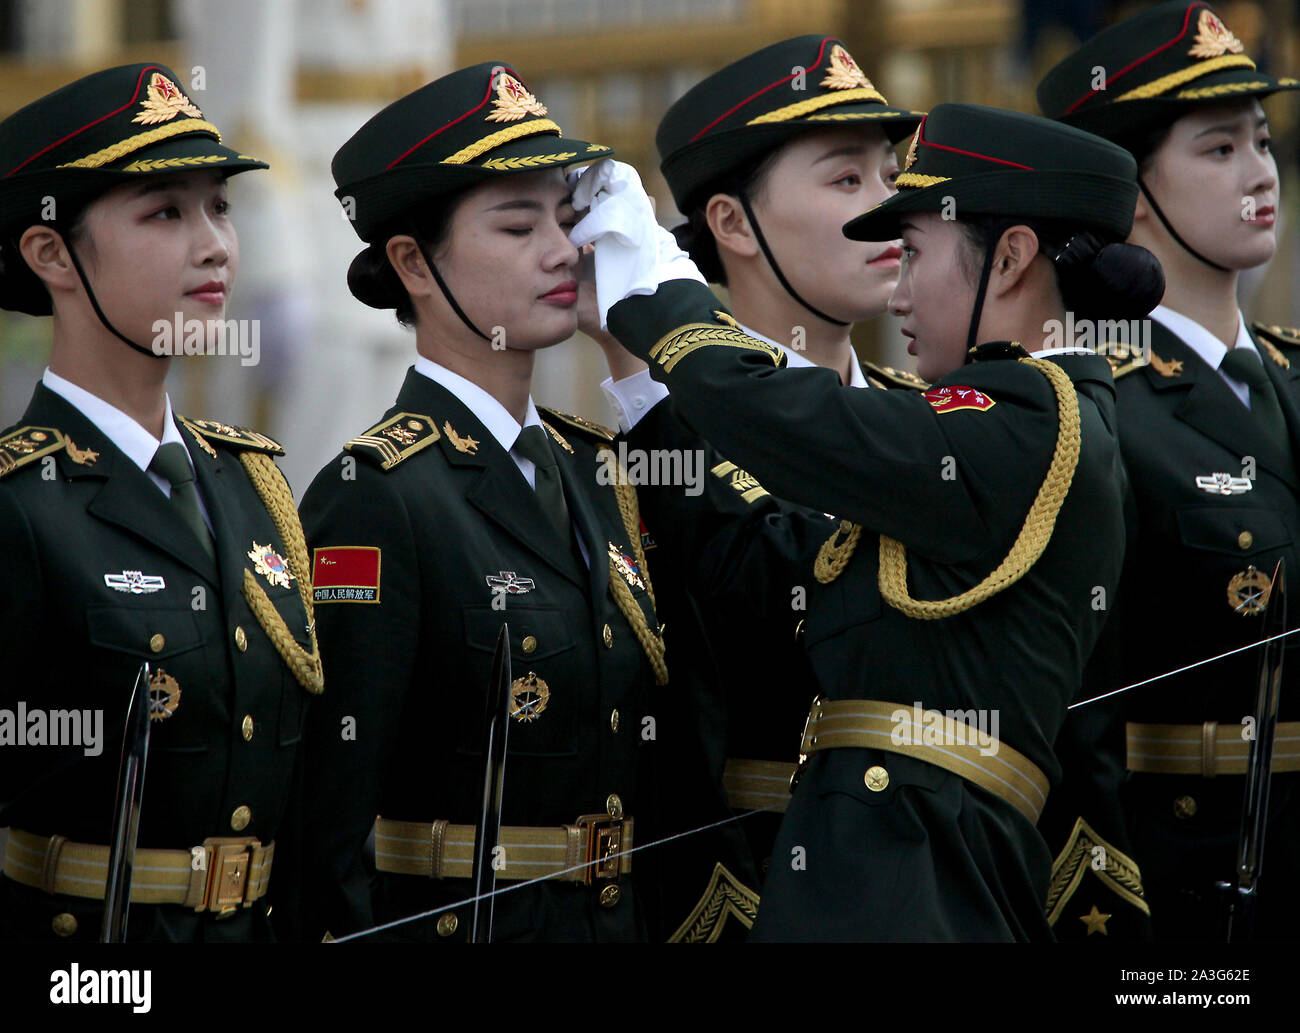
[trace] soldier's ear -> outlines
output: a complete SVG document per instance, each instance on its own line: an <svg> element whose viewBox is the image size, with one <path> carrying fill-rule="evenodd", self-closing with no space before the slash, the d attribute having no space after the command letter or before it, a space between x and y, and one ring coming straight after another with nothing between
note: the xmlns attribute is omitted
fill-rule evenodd
<svg viewBox="0 0 1300 1033"><path fill-rule="evenodd" d="M990 294L996 296L1005 294L1023 283L1035 258L1040 252L1039 241L1033 230L1024 225L1015 225L1004 231L996 246L988 289Z"/></svg>
<svg viewBox="0 0 1300 1033"><path fill-rule="evenodd" d="M731 255L743 258L752 258L758 254L758 245L751 226L737 197L724 193L718 193L710 197L705 207L705 216L708 227L714 237L720 256Z"/></svg>
<svg viewBox="0 0 1300 1033"><path fill-rule="evenodd" d="M411 235L395 235L388 240L385 249L388 259L411 298L431 296L436 286L419 247Z"/></svg>
<svg viewBox="0 0 1300 1033"><path fill-rule="evenodd" d="M61 234L51 226L38 224L30 227L23 233L19 241L19 250L23 259L29 267L43 282L52 293L59 290L74 291L78 288L79 282L69 252Z"/></svg>

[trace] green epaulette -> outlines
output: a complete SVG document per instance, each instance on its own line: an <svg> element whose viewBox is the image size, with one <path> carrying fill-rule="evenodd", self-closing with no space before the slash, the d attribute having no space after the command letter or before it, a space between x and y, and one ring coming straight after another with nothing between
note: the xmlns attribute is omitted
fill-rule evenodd
<svg viewBox="0 0 1300 1033"><path fill-rule="evenodd" d="M433 419L425 415L405 412L394 415L347 442L343 450L357 453L378 464L383 470L388 471L411 456L439 440L440 434Z"/></svg>
<svg viewBox="0 0 1300 1033"><path fill-rule="evenodd" d="M65 437L57 428L26 426L12 431L0 438L0 478L5 476L47 455L62 450L65 446Z"/></svg>
<svg viewBox="0 0 1300 1033"><path fill-rule="evenodd" d="M1279 349L1284 348L1300 348L1300 329L1273 325L1267 325L1257 322L1252 324L1252 330L1274 362L1281 367L1289 369L1292 361Z"/></svg>
<svg viewBox="0 0 1300 1033"><path fill-rule="evenodd" d="M284 449L279 443L267 436L251 429L229 425L216 421L183 417L178 415L179 422L198 437L231 446L243 450L253 450L275 455L284 455Z"/></svg>
<svg viewBox="0 0 1300 1033"><path fill-rule="evenodd" d="M545 407L538 407L540 412L563 422L581 431L588 436L602 441L609 442L615 440L615 432L606 427L588 420L582 417L559 410Z"/></svg>
<svg viewBox="0 0 1300 1033"><path fill-rule="evenodd" d="M911 390L924 391L929 389L930 385L916 374L864 360L862 364L869 373L869 379L874 379L882 386L888 388L901 388Z"/></svg>

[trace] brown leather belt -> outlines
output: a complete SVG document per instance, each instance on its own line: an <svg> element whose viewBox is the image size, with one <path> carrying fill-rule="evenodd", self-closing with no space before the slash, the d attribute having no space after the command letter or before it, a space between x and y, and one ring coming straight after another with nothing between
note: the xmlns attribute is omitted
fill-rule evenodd
<svg viewBox="0 0 1300 1033"><path fill-rule="evenodd" d="M275 843L264 846L255 838L217 838L187 850L138 849L135 854L130 899L132 903L177 904L202 912L230 913L241 907L248 907L267 893ZM4 860L4 874L13 881L51 893L101 900L105 897L110 847L72 842L60 836L38 836L16 829L9 829Z"/></svg>
<svg viewBox="0 0 1300 1033"><path fill-rule="evenodd" d="M1157 724L1127 722L1126 727L1126 768L1135 772L1197 775L1208 777L1225 774L1245 774L1251 741L1243 737L1244 727L1241 723ZM1300 772L1300 722L1281 722L1276 725L1272 769L1276 772Z"/></svg>

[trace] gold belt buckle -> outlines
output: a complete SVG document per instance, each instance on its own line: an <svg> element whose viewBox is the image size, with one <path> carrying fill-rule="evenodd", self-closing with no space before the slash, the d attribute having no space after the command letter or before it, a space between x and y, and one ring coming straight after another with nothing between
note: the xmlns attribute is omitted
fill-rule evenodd
<svg viewBox="0 0 1300 1033"><path fill-rule="evenodd" d="M799 742L801 752L798 755L798 760L790 779L789 792L793 793L808 763L808 754L801 751L804 743L808 735L808 730L815 716L819 720L821 716L820 708L822 701L820 694L814 697L801 734Z"/></svg>
<svg viewBox="0 0 1300 1033"><path fill-rule="evenodd" d="M615 819L609 813L579 816L575 824L587 830L587 846L583 879L584 885L591 885L594 879L618 881L620 877L622 858L620 854L624 829L624 819Z"/></svg>
<svg viewBox="0 0 1300 1033"><path fill-rule="evenodd" d="M246 899L253 862L253 850L262 845L255 837L210 837L203 842L208 864L206 889L202 900L195 910L217 912L219 917L228 917L240 907L251 907L252 901Z"/></svg>

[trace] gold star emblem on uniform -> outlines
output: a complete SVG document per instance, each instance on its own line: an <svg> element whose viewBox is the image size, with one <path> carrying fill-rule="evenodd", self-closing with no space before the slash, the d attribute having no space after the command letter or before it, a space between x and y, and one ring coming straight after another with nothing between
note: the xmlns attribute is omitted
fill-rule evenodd
<svg viewBox="0 0 1300 1033"><path fill-rule="evenodd" d="M500 72L495 85L497 96L493 103L492 112L485 117L492 122L511 122L520 120L528 115L545 116L549 110L513 76L506 72Z"/></svg>
<svg viewBox="0 0 1300 1033"><path fill-rule="evenodd" d="M152 76L147 88L147 98L141 102L142 110L131 120L135 124L152 125L168 121L181 114L196 118L202 118L202 111L190 101L169 78L155 71Z"/></svg>
<svg viewBox="0 0 1300 1033"><path fill-rule="evenodd" d="M469 435L463 438L450 426L449 421L445 421L443 429L453 446L459 453L476 454L479 443Z"/></svg>
<svg viewBox="0 0 1300 1033"><path fill-rule="evenodd" d="M1180 376L1183 369L1183 360L1165 360L1152 351L1149 357L1149 363L1153 369L1163 377L1172 378Z"/></svg>
<svg viewBox="0 0 1300 1033"><path fill-rule="evenodd" d="M510 716L518 721L526 723L535 721L547 707L550 693L547 683L534 672L530 670L527 675L514 679L511 684L511 699Z"/></svg>
<svg viewBox="0 0 1300 1033"><path fill-rule="evenodd" d="M65 448L70 458L76 463L80 465L93 465L99 457L100 453L89 449L81 449L77 447L71 438L65 438Z"/></svg>
<svg viewBox="0 0 1300 1033"><path fill-rule="evenodd" d="M1089 913L1078 918L1087 926L1087 936L1098 932L1104 935L1109 935L1105 923L1112 915L1108 913L1100 913L1094 903Z"/></svg>
<svg viewBox="0 0 1300 1033"><path fill-rule="evenodd" d="M1252 565L1243 572L1236 574L1230 579L1227 590L1228 603L1237 614L1248 617L1261 615L1265 610L1271 593L1271 582L1267 575Z"/></svg>
<svg viewBox="0 0 1300 1033"><path fill-rule="evenodd" d="M1241 53L1244 49L1243 45L1227 27L1208 9L1203 9L1200 14L1195 44L1188 52L1189 56L1197 58L1212 58L1228 52Z"/></svg>
<svg viewBox="0 0 1300 1033"><path fill-rule="evenodd" d="M873 85L858 65L841 44L835 44L831 51L829 68L825 77L819 85L832 89L852 89L859 88L874 89Z"/></svg>
<svg viewBox="0 0 1300 1033"><path fill-rule="evenodd" d="M247 554L248 558L253 561L255 572L267 578L271 585L286 588L290 588L290 583L295 577L288 568L286 558L277 553L271 545L260 545L254 541L251 549Z"/></svg>
<svg viewBox="0 0 1300 1033"><path fill-rule="evenodd" d="M181 692L178 681L160 668L156 668L151 675L149 683L149 720L160 721L170 718L178 708Z"/></svg>

